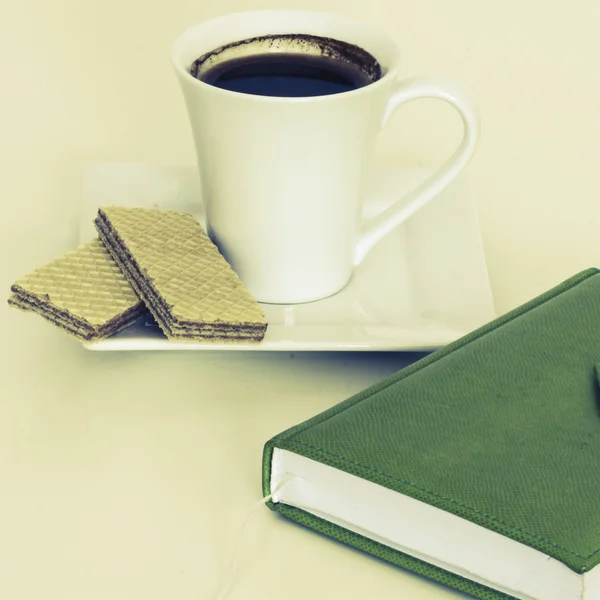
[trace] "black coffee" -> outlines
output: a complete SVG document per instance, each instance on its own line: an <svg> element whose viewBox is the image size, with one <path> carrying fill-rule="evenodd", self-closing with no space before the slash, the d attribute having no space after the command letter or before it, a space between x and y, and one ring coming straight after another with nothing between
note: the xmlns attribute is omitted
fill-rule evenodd
<svg viewBox="0 0 600 600"><path fill-rule="evenodd" d="M201 75L200 79L216 87L242 93L266 96L291 97L305 97L329 95L350 91L368 85L372 80L360 69L352 64L324 56L288 53L270 53L233 59L214 66Z"/></svg>
<svg viewBox="0 0 600 600"><path fill-rule="evenodd" d="M376 81L381 75L381 68L374 57L359 47L332 39L306 35L272 35L239 42L218 49L197 59L189 71L197 79L219 88L231 91L255 95L282 97L310 97L336 94L357 89ZM228 50L249 44L257 51L249 55L227 59ZM287 46L287 51L276 51ZM260 52L264 47L268 52ZM311 52L301 52L309 48ZM209 58L214 64L210 66Z"/></svg>

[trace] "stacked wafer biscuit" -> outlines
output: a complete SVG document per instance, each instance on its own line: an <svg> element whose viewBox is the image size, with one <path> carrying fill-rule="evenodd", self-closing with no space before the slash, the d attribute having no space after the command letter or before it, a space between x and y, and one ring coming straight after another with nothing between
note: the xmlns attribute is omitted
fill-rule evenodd
<svg viewBox="0 0 600 600"><path fill-rule="evenodd" d="M9 304L25 310L32 310L81 340L93 341L113 334L130 324L148 308L168 338L186 341L208 340L236 342L258 342L264 338L267 323L261 309L192 215L183 212L119 207L108 207L99 210L96 224L100 238L86 244L22 278L13 285Z"/></svg>
<svg viewBox="0 0 600 600"><path fill-rule="evenodd" d="M146 310L103 244L97 239L83 245L16 281L11 288L12 293L8 301L12 305L23 310L35 312L81 340L92 341L111 335L128 326Z"/></svg>
<svg viewBox="0 0 600 600"><path fill-rule="evenodd" d="M144 301L159 325L169 338L181 340L197 339L227 341L261 341L268 325L256 301L249 293L194 217L188 213L117 207L108 207L100 210L95 222L100 237L136 292Z"/></svg>

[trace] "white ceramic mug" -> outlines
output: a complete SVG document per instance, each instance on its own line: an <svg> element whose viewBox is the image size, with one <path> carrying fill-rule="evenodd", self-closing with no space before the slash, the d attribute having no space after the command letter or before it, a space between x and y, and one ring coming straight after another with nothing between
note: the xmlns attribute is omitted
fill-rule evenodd
<svg viewBox="0 0 600 600"><path fill-rule="evenodd" d="M239 13L219 17L189 28L173 44L172 61L183 91L195 143L210 236L257 300L268 303L301 303L326 297L340 291L349 281L353 269L380 239L434 197L455 178L472 157L478 138L478 111L467 93L455 83L428 78L398 81L399 53L396 43L376 29L334 14L305 11L274 10ZM219 47L259 36L288 33L307 34L326 37L357 45L372 54L382 66L382 78L361 88L339 94L299 98L260 96L229 91L205 83L190 75L190 67L197 58ZM372 220L361 223L361 202L369 161L377 135L399 106L418 98L439 98L456 107L464 123L464 138L455 153L430 179ZM245 52L265 51L245 43Z"/></svg>

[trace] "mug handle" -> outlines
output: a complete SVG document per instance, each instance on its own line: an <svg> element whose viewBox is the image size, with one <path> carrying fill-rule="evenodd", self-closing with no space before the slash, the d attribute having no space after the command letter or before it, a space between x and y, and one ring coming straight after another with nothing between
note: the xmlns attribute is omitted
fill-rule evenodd
<svg viewBox="0 0 600 600"><path fill-rule="evenodd" d="M400 200L396 202L375 217L362 223L354 256L354 265L359 265L372 247L396 227L421 208L447 186L466 166L474 153L479 137L479 114L475 103L464 89L454 82L435 78L418 78L401 81L395 84L382 121L382 128L385 127L391 117L400 106L410 101L421 98L433 98L443 100L455 107L461 116L465 128L461 144L451 157L442 165L438 171Z"/></svg>

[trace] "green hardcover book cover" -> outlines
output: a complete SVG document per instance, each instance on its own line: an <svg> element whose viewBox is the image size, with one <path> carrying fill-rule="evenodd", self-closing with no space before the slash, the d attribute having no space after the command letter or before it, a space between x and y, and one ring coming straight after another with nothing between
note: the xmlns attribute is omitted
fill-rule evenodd
<svg viewBox="0 0 600 600"><path fill-rule="evenodd" d="M269 507L292 520L376 556L484 600L515 598L522 600L597 600L600 596L600 331L600 271L590 268L548 292L323 413L274 437L264 446L263 495L275 493Z"/></svg>

